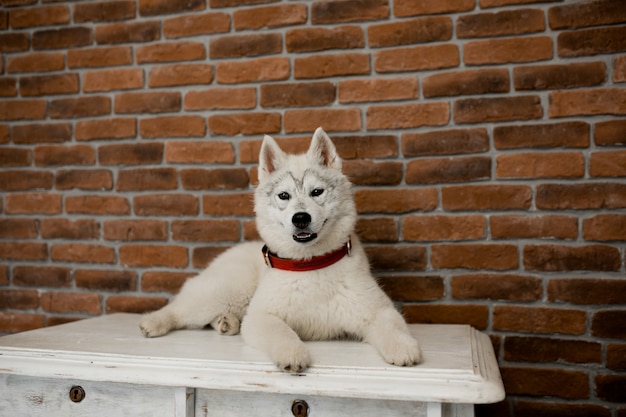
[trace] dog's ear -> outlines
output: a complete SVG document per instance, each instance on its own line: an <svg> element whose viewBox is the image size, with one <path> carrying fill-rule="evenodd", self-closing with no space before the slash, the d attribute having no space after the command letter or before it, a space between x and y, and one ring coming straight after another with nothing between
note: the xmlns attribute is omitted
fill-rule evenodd
<svg viewBox="0 0 626 417"><path fill-rule="evenodd" d="M261 147L259 158L259 166L258 173L259 181L261 182L273 172L278 169L285 159L286 155L280 148L274 139L270 135L265 135Z"/></svg>
<svg viewBox="0 0 626 417"><path fill-rule="evenodd" d="M308 150L307 155L311 160L323 166L336 169L341 171L341 160L332 141L323 129L319 126L314 133L309 150Z"/></svg>

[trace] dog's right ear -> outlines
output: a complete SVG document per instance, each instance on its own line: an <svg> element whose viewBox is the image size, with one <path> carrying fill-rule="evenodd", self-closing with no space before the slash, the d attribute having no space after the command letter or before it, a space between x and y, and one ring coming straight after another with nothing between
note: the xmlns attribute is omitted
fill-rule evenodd
<svg viewBox="0 0 626 417"><path fill-rule="evenodd" d="M286 157L286 155L271 136L265 134L261 147L259 158L259 167L258 172L259 182L261 182L281 166Z"/></svg>

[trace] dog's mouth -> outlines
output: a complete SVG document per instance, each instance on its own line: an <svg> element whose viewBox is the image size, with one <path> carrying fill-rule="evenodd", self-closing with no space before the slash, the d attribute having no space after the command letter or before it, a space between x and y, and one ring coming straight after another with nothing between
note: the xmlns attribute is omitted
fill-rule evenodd
<svg viewBox="0 0 626 417"><path fill-rule="evenodd" d="M301 233L294 234L293 237L294 241L301 243L305 243L310 242L317 238L317 234L315 233L299 232Z"/></svg>

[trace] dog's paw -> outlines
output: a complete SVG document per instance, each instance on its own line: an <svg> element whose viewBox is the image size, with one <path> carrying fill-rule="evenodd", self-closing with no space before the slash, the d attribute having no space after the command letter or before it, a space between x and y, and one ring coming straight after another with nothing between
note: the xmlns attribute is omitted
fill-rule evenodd
<svg viewBox="0 0 626 417"><path fill-rule="evenodd" d="M162 336L166 334L170 331L170 327L166 320L162 320L157 313L153 313L142 316L139 326L142 334L146 337L157 337Z"/></svg>
<svg viewBox="0 0 626 417"><path fill-rule="evenodd" d="M302 342L292 347L283 349L275 355L274 360L277 367L282 371L292 373L298 373L304 371L311 363L311 358L308 350Z"/></svg>
<svg viewBox="0 0 626 417"><path fill-rule="evenodd" d="M410 336L406 334L400 334L399 337L388 341L385 345L381 347L381 353L384 359L389 363L398 366L413 366L421 362L421 352L418 342Z"/></svg>
<svg viewBox="0 0 626 417"><path fill-rule="evenodd" d="M235 335L239 333L240 327L240 320L236 316L231 313L224 313L219 316L214 320L215 325L214 327L220 334L225 335Z"/></svg>

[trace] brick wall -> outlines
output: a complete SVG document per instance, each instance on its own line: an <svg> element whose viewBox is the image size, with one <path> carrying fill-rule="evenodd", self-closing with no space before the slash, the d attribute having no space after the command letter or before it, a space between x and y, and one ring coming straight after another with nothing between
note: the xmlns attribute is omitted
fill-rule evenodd
<svg viewBox="0 0 626 417"><path fill-rule="evenodd" d="M626 416L626 27L624 1L555 2L531 0L368 0L328 1L228 0L139 0L60 2L52 0L4 0L0 22L0 333L11 333L114 312L144 312L164 306L181 285L229 245L256 237L251 199L261 134L273 134L289 150L304 150L313 129L322 125L334 138L353 183L361 219L357 226L378 277L412 323L468 323L492 335L508 394L505 403L479 408L481 415L549 416Z"/></svg>

